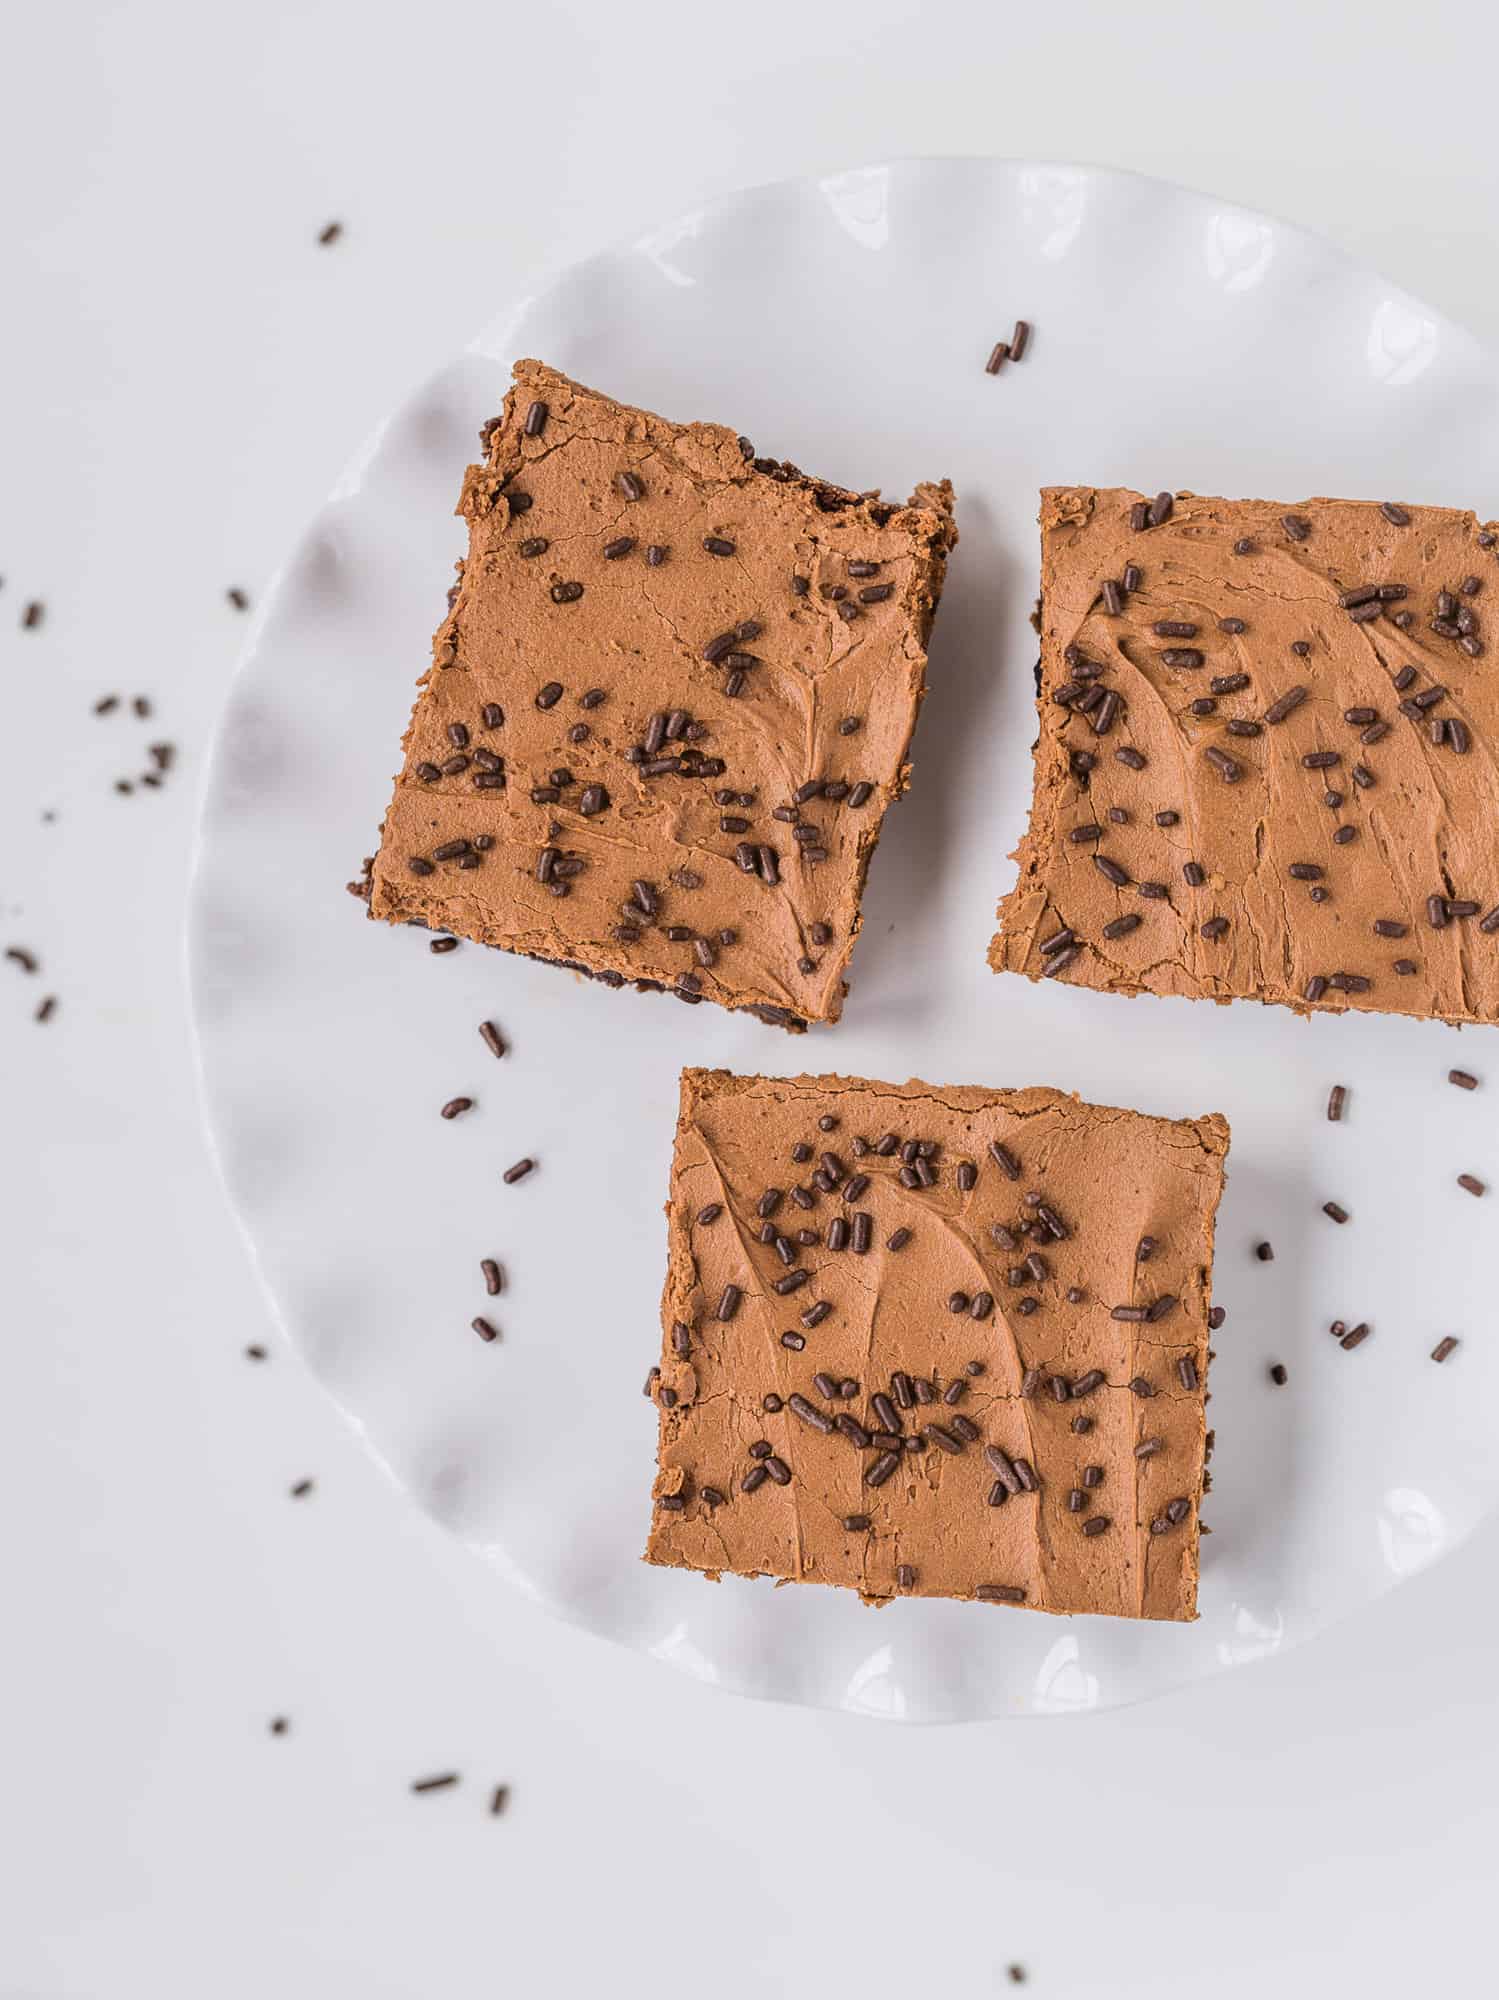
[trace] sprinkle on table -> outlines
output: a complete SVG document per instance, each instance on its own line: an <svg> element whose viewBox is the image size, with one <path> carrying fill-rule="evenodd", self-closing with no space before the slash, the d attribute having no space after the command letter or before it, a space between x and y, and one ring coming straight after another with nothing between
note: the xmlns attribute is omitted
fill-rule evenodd
<svg viewBox="0 0 1499 2000"><path fill-rule="evenodd" d="M1463 1173L1457 1176L1457 1185L1475 1196L1482 1196L1486 1191L1486 1183L1470 1173Z"/></svg>
<svg viewBox="0 0 1499 2000"><path fill-rule="evenodd" d="M1275 1255L1273 1246L1268 1240L1258 1242L1255 1246L1255 1257L1262 1262L1268 1262L1273 1261Z"/></svg>
<svg viewBox="0 0 1499 2000"><path fill-rule="evenodd" d="M1469 1091L1475 1090L1478 1086L1478 1079L1470 1073L1459 1069L1451 1069L1448 1074L1449 1083L1464 1090Z"/></svg>
<svg viewBox="0 0 1499 2000"><path fill-rule="evenodd" d="M446 1772L411 1781L410 1789L413 1794L421 1794L450 1788L460 1784L460 1775L455 1772Z"/></svg>
<svg viewBox="0 0 1499 2000"><path fill-rule="evenodd" d="M1278 1362L1270 1365L1268 1372L1270 1381L1277 1386L1284 1386L1288 1378L1287 1370L1283 1364Z"/></svg>
<svg viewBox="0 0 1499 2000"><path fill-rule="evenodd" d="M1341 1122L1345 1106L1347 1094L1345 1086L1338 1084L1333 1086L1329 1096L1326 1115L1329 1122Z"/></svg>
<svg viewBox="0 0 1499 2000"><path fill-rule="evenodd" d="M343 231L343 225L338 220L330 220L319 232L317 240L318 244L323 247L329 247L335 243L341 238Z"/></svg>
<svg viewBox="0 0 1499 2000"><path fill-rule="evenodd" d="M1439 1364L1445 1362L1459 1344L1458 1338L1451 1336L1446 1336L1438 1342L1436 1346L1431 1352L1430 1359Z"/></svg>
<svg viewBox="0 0 1499 2000"><path fill-rule="evenodd" d="M1328 1216L1336 1223L1343 1224L1349 1220L1349 1212L1333 1201L1327 1201L1322 1206L1322 1212Z"/></svg>

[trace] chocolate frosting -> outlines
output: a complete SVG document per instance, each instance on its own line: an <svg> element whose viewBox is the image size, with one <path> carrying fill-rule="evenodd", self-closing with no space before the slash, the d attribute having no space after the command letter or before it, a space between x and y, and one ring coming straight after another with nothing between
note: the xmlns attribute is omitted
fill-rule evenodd
<svg viewBox="0 0 1499 2000"><path fill-rule="evenodd" d="M1146 497L1124 489L1052 488L1042 492L1042 653L1033 809L990 955L993 966L1119 992L1258 999L1294 1007L1396 1012L1457 1022L1499 1020L1499 680L1484 637L1484 604L1497 588L1494 529L1457 510L1317 498L1292 505L1176 494L1163 522L1136 528ZM1077 945L1044 948L1065 927ZM1131 564L1140 572L1134 589L1120 587Z"/></svg>
<svg viewBox="0 0 1499 2000"><path fill-rule="evenodd" d="M795 468L746 455L746 442L718 425L667 423L525 360L463 488L470 551L417 702L373 874L372 916L423 923L607 977L675 986L688 996L764 1010L790 1026L839 1016L864 876L886 809L908 782L907 750L924 688L925 646L954 535L950 486L922 486L904 508L803 477Z"/></svg>
<svg viewBox="0 0 1499 2000"><path fill-rule="evenodd" d="M977 1598L994 1588L1034 1608L1169 1619L1194 1617L1213 1228L1229 1134L1221 1116L1177 1122L1088 1105L1052 1089L1002 1091L805 1076L785 1080L686 1070L669 1203L670 1245L659 1378L660 1456L648 1561L854 1587L874 1601L905 1594ZM869 1432L882 1421L870 1402L900 1371L933 1385L935 1400L900 1412L904 1434L942 1425L959 1447L906 1453L881 1485L865 1483L881 1451L804 1421L790 1403L801 1396L824 1423L848 1416ZM902 1157L873 1150L887 1133L934 1142L931 1187L902 1185ZM988 1504L998 1473L986 1446L1035 1470L1040 1489ZM828 1248L829 1224L871 1216L869 1251ZM759 1235L768 1225L789 1238L808 1225L820 1236L789 1265ZM765 1443L791 1475L743 1490ZM832 1194L812 1184L823 1152L832 1152L844 1176ZM852 1398L826 1397L814 1377L857 1380ZM1156 1320L1116 1319L1112 1313L1175 1299ZM1054 1375L1085 1390L1059 1401L1048 1385ZM791 1270L810 1274L798 1290L776 1292ZM1031 1254L1044 1274L1009 1282ZM742 1294L727 1319L718 1317L727 1286ZM1040 1219L1049 1210L1067 1233L1057 1240ZM1006 1149L1016 1180L994 1158L994 1143ZM978 1428L969 1441L951 1430L959 1419ZM1090 1537L1084 1524L1104 1516L1109 1528ZM996 1223L1015 1238L1008 1250L992 1234Z"/></svg>

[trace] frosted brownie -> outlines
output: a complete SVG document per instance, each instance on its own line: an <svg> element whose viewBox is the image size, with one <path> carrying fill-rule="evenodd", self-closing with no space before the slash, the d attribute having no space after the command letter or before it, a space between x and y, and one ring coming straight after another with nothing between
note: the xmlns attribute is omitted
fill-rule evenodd
<svg viewBox="0 0 1499 2000"><path fill-rule="evenodd" d="M954 535L949 485L922 486L905 507L831 486L766 457L719 425L669 423L524 360L462 488L470 548L419 692L373 871L370 914L393 923L417 922L595 975L748 1010L791 1029L839 1017L865 876L886 808L908 783L908 748L924 689L925 648Z"/></svg>
<svg viewBox="0 0 1499 2000"><path fill-rule="evenodd" d="M1499 1021L1498 677L1484 644L1483 603L1496 586L1496 529L1454 509L1318 499L1295 504L1054 487L1042 493L1042 649L1033 805L1015 887L1002 904L992 966L1113 991L1276 1002L1298 1009L1385 1011L1460 1022Z"/></svg>
<svg viewBox="0 0 1499 2000"><path fill-rule="evenodd" d="M1221 1116L1177 1122L1088 1105L1058 1092L884 1084L834 1076L780 1079L684 1071L670 1194L662 1356L648 1386L659 1407L659 1462L647 1559L657 1564L853 1587L871 1601L909 1594L1152 1619L1195 1617L1199 1498L1203 1489L1212 1242L1229 1132Z"/></svg>

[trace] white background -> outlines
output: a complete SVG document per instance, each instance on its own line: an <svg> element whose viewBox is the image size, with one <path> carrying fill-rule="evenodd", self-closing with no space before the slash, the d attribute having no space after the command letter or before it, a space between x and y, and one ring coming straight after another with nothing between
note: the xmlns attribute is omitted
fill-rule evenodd
<svg viewBox="0 0 1499 2000"><path fill-rule="evenodd" d="M1298 1654L1122 1715L922 1733L739 1703L542 1618L402 1504L274 1336L206 1160L192 1092L181 972L180 919L201 760L244 627L222 594L232 582L256 595L354 447L409 387L543 270L737 185L906 153L964 151L1097 160L1176 178L1324 230L1499 346L1493 219L1499 176L1483 112L1499 31L1470 7L1054 7L690 5L63 5L9 12L0 176L4 372L0 372L0 934L43 955L40 981L0 965L0 1995L171 1999L510 1993L818 1994L933 1986L997 1993L1017 1958L1037 1995L1312 1995L1333 1979L1364 1996L1470 1990L1486 1966L1499 1756L1499 1529ZM158 736L181 745L180 770L162 794L114 795ZM105 691L150 694L152 723L88 713ZM457 1790L413 1799L409 1779L445 1767L465 1774ZM35 1028L29 1009L55 989L59 1017ZM498 1780L514 1786L506 1817L484 1811ZM47 601L41 629L18 630L29 597Z"/></svg>

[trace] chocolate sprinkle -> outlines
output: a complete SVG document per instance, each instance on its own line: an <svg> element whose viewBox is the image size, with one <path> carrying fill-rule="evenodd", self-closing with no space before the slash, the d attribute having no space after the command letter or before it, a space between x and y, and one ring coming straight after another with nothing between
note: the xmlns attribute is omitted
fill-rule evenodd
<svg viewBox="0 0 1499 2000"><path fill-rule="evenodd" d="M811 1428L825 1435L830 1435L834 1428L833 1421L802 1395L795 1393L788 1398L787 1406L800 1420Z"/></svg>
<svg viewBox="0 0 1499 2000"><path fill-rule="evenodd" d="M1298 684L1279 697L1265 712L1264 721L1273 725L1282 722L1308 698L1309 690L1303 685Z"/></svg>

